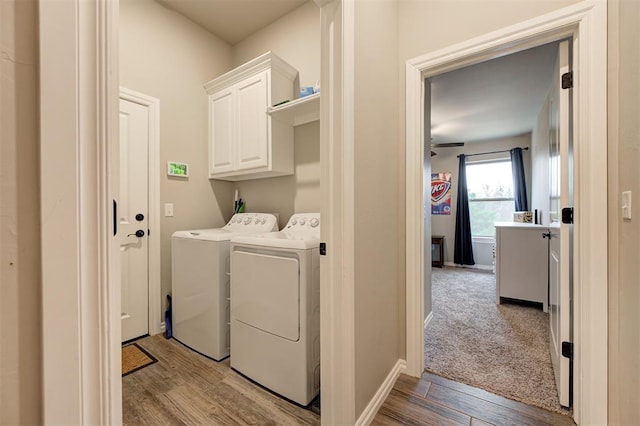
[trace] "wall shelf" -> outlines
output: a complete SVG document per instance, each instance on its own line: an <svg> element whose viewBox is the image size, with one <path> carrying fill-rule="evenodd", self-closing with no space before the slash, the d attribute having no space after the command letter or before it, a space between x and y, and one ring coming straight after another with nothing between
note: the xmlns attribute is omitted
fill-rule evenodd
<svg viewBox="0 0 640 426"><path fill-rule="evenodd" d="M271 116L273 118L285 123L296 126L319 120L320 104L320 92L312 95L296 99L285 104L274 107L269 107L267 111Z"/></svg>

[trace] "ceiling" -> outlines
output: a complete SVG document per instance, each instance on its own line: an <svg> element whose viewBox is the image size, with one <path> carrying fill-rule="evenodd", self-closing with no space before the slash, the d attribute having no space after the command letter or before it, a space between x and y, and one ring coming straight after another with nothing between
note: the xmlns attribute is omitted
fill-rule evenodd
<svg viewBox="0 0 640 426"><path fill-rule="evenodd" d="M517 135L529 132L533 129L552 80L557 48L557 43L552 43L432 77L431 120L432 143L474 142Z"/></svg>
<svg viewBox="0 0 640 426"><path fill-rule="evenodd" d="M195 22L228 43L234 45L250 35L261 29L305 3L308 0L158 0L156 1Z"/></svg>

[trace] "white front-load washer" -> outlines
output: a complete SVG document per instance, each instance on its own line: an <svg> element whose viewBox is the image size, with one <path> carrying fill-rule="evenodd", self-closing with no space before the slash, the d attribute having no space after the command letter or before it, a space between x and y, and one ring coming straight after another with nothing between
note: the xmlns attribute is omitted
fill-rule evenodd
<svg viewBox="0 0 640 426"><path fill-rule="evenodd" d="M231 244L231 367L265 387L299 404L307 406L320 390L320 308L319 273L320 214L294 214L281 232L233 237Z"/></svg>
<svg viewBox="0 0 640 426"><path fill-rule="evenodd" d="M174 338L190 348L206 356L219 361L229 355L230 345L229 331L230 327L229 250L229 241L235 236L253 233L261 233L278 230L277 219L274 215L262 213L237 213L223 228L180 231L175 232L172 236L172 330Z"/></svg>

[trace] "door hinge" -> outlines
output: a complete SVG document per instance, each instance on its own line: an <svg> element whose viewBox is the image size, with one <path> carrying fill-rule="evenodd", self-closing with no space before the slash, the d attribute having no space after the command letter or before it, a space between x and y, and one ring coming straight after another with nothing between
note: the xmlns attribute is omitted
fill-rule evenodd
<svg viewBox="0 0 640 426"><path fill-rule="evenodd" d="M572 207L567 207L562 209L561 219L563 224L573 224L574 216Z"/></svg>
<svg viewBox="0 0 640 426"><path fill-rule="evenodd" d="M326 256L326 244L325 242L321 242L319 246L319 254L323 256Z"/></svg>
<svg viewBox="0 0 640 426"><path fill-rule="evenodd" d="M561 79L562 81L561 86L562 84L562 89L568 89L573 88L573 74L572 72L568 72L563 74Z"/></svg>
<svg viewBox="0 0 640 426"><path fill-rule="evenodd" d="M562 356L571 359L569 360L573 360L573 353L574 355L573 348L573 343L564 341L563 340L561 348Z"/></svg>

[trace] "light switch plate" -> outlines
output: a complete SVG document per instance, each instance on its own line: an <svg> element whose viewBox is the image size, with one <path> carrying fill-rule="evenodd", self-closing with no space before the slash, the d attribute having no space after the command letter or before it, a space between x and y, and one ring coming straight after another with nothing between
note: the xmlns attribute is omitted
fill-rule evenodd
<svg viewBox="0 0 640 426"><path fill-rule="evenodd" d="M172 217L174 216L174 212L173 210L174 206L173 203L165 203L164 208L165 206L165 217Z"/></svg>
<svg viewBox="0 0 640 426"><path fill-rule="evenodd" d="M630 191L623 191L622 194L621 206L622 210L622 218L625 219L630 220L632 217L632 192Z"/></svg>

